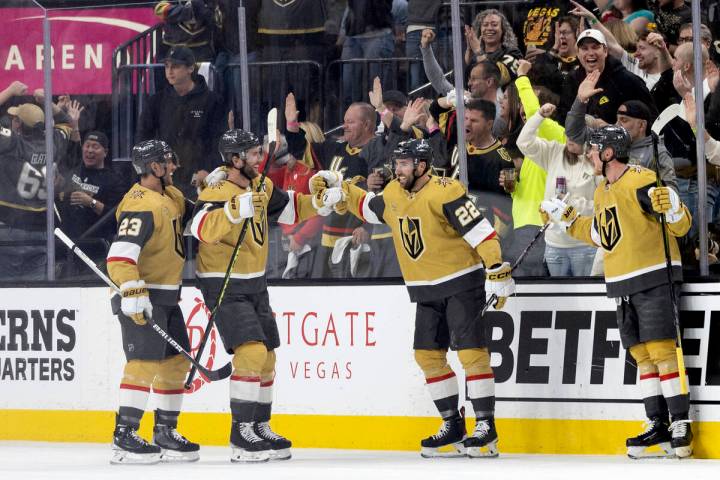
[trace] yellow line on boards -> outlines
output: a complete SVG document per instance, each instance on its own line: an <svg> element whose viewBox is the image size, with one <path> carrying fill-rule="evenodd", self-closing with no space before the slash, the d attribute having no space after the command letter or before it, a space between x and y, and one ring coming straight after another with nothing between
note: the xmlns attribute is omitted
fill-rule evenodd
<svg viewBox="0 0 720 480"><path fill-rule="evenodd" d="M291 415L279 414L273 416L272 425L277 432L292 440L293 446L303 448L322 448L419 451L419 440L436 432L441 424L439 418L422 417ZM540 419L497 419L500 453L565 454L625 454L625 438L641 433L641 421ZM53 442L86 442L111 443L115 412L102 411L0 410L0 440L48 441ZM229 445L230 414L186 412L180 415L179 430L191 440L204 445ZM720 422L694 422L692 426L695 434L694 449L696 458L720 458ZM151 439L153 413L147 412L139 432L147 439ZM472 431L474 419L467 419L468 431Z"/></svg>

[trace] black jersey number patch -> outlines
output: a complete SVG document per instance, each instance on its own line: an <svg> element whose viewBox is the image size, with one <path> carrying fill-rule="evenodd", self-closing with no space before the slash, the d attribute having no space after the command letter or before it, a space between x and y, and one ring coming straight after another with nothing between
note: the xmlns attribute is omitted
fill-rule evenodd
<svg viewBox="0 0 720 480"><path fill-rule="evenodd" d="M424 251L424 244L421 227L420 218L411 217L399 218L400 231L403 245L407 253L413 260L417 260L421 256Z"/></svg>
<svg viewBox="0 0 720 480"><path fill-rule="evenodd" d="M618 215L616 206L612 206L606 208L597 214L596 219L602 247L609 252L620 242L622 235L622 231Z"/></svg>
<svg viewBox="0 0 720 480"><path fill-rule="evenodd" d="M142 225L142 220L139 218L129 218L125 217L122 221L119 226L118 231L118 236L138 236L140 232Z"/></svg>
<svg viewBox="0 0 720 480"><path fill-rule="evenodd" d="M464 227L477 218L481 215L480 211L476 207L471 200L467 200L465 204L457 208L454 213L460 224Z"/></svg>

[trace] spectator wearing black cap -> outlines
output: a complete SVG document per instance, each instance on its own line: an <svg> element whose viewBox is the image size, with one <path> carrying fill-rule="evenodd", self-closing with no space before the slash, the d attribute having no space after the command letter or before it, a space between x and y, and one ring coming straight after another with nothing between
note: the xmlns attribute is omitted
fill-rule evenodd
<svg viewBox="0 0 720 480"><path fill-rule="evenodd" d="M67 174L57 195L61 224L64 232L76 242L101 218L118 204L126 190L127 183L111 169L107 162L108 146L108 138L103 132L91 131L85 137L81 147L82 163ZM95 232L88 236L89 240L87 244L79 244L92 259L103 259L107 252L102 240L109 241L116 230L115 216L111 214Z"/></svg>
<svg viewBox="0 0 720 480"><path fill-rule="evenodd" d="M648 106L639 100L628 100L619 106L616 113L617 119L617 125L624 127L630 135L631 143L628 151L629 163L639 165L649 169L655 170L653 141L650 130L655 117ZM576 101L567 117L566 126L567 138L579 144L585 144L593 130L586 126L584 103ZM660 173L661 178L666 185L671 187L678 191L678 187L672 158L659 138L658 150ZM581 85L581 90L585 89L586 85Z"/></svg>
<svg viewBox="0 0 720 480"><path fill-rule="evenodd" d="M225 118L226 109L220 97L209 90L204 78L196 74L195 59L191 51L183 46L171 50L164 61L166 78L170 86L164 90L150 97L145 108L140 115L136 141L159 139L168 143L179 157L179 166L174 177L175 184L187 197L196 198L195 185L219 164L219 155L217 149L218 139L227 126Z"/></svg>
<svg viewBox="0 0 720 480"><path fill-rule="evenodd" d="M559 120L564 123L567 113L573 105L573 101L582 103L586 113L601 119L608 124L614 124L617 120L616 115L618 107L623 103L629 100L638 100L646 104L653 114L657 113L653 99L643 81L637 76L628 71L617 59L608 56L608 43L603 33L594 29L588 29L579 34L577 42L579 59L582 67L565 77L559 109ZM584 81L587 87L580 93L579 88Z"/></svg>

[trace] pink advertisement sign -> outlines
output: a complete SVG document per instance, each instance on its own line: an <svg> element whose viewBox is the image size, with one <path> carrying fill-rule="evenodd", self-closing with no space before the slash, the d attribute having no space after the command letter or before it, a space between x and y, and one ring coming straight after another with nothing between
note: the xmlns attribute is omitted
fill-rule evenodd
<svg viewBox="0 0 720 480"><path fill-rule="evenodd" d="M51 33L53 78L53 94L107 94L111 92L112 59L113 49L158 22L150 6L142 8L116 8L63 10L53 11L49 13ZM43 13L40 9L26 8L1 8L0 13L2 17L4 34L0 38L0 90L15 80L20 80L28 86L30 91L43 87Z"/></svg>

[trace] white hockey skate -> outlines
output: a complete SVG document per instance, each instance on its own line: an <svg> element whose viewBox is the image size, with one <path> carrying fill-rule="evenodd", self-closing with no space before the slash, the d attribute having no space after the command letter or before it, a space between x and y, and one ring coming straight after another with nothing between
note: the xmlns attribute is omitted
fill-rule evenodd
<svg viewBox="0 0 720 480"><path fill-rule="evenodd" d="M466 450L463 444L463 440L466 434L465 424L463 415L460 414L453 417L443 419L442 425L437 433L421 441L421 456L424 458L436 458L440 457L449 458L466 456Z"/></svg>
<svg viewBox="0 0 720 480"><path fill-rule="evenodd" d="M645 430L638 436L626 439L627 454L629 458L634 459L659 458L675 458L675 452L671 445L671 437L668 428L668 424L666 419L656 417L649 419L645 422Z"/></svg>
<svg viewBox="0 0 720 480"><path fill-rule="evenodd" d="M498 442L498 438L494 423L494 418L479 419L477 420L475 429L472 435L468 436L463 443L466 448L467 456L471 458L496 457L500 454L497 447Z"/></svg>
<svg viewBox="0 0 720 480"><path fill-rule="evenodd" d="M230 445L232 450L231 457L231 462L240 463L246 463L267 462L270 458L271 447L269 443L258 436L254 430L254 422L240 423L242 422L233 422L231 432L231 438Z"/></svg>

